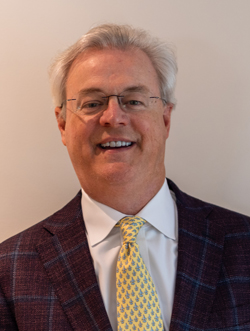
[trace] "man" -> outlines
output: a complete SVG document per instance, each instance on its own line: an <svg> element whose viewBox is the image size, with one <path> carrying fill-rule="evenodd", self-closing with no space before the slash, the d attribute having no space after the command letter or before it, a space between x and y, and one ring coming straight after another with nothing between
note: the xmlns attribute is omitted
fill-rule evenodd
<svg viewBox="0 0 250 331"><path fill-rule="evenodd" d="M56 106L55 111L62 140L67 149L82 189L68 205L45 220L2 244L0 250L0 330L164 330L250 330L250 221L248 217L200 201L181 192L173 182L165 179L164 158L165 142L169 135L171 114L174 104L174 89L176 69L175 57L166 46L143 31L126 26L112 25L102 25L91 30L56 60L51 69L52 90ZM134 269L131 278L126 268L127 256L130 260L129 268L133 268L134 262L132 256L137 249L137 270L141 269L149 278L141 280ZM125 242L126 230L135 223L142 223L135 242ZM159 306L152 308L147 288L155 288L155 301ZM121 271L118 264L124 259L119 250L127 249ZM128 226L125 231L122 223L125 219ZM120 282L123 272L128 277ZM125 296L132 294L127 302Z"/></svg>

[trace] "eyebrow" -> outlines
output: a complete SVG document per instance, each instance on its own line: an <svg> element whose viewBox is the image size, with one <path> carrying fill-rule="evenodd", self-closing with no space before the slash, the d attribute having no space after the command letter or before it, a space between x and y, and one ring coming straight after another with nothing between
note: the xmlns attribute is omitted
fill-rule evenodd
<svg viewBox="0 0 250 331"><path fill-rule="evenodd" d="M125 92L140 92L145 93L149 92L149 90L146 86L142 85L134 85L136 86L131 86L124 89L120 94L124 93ZM78 92L78 95L81 96L87 95L93 93L101 93L105 94L103 90L99 88L86 88L88 89L83 89Z"/></svg>
<svg viewBox="0 0 250 331"><path fill-rule="evenodd" d="M146 86L142 85L137 85L139 86L132 86L127 88L122 92L141 92L145 93L150 91L149 90Z"/></svg>
<svg viewBox="0 0 250 331"><path fill-rule="evenodd" d="M104 93L101 89L97 88L86 88L88 89L83 89L78 92L78 95L81 96L87 95L93 93L99 92Z"/></svg>

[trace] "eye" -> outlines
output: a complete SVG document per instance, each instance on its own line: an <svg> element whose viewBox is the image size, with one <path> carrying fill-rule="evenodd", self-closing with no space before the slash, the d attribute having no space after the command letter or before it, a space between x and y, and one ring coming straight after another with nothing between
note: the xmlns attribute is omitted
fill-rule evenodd
<svg viewBox="0 0 250 331"><path fill-rule="evenodd" d="M88 101L80 103L79 107L77 108L80 110L88 111L89 110L94 110L100 108L103 104L103 102L96 100L91 100L89 101Z"/></svg>
<svg viewBox="0 0 250 331"><path fill-rule="evenodd" d="M121 98L121 101L125 109L133 111L138 111L143 110L147 108L147 98L141 93L129 93L125 95L123 96L125 97Z"/></svg>
<svg viewBox="0 0 250 331"><path fill-rule="evenodd" d="M126 103L132 106L135 106L142 105L142 102L137 100L130 100Z"/></svg>
<svg viewBox="0 0 250 331"><path fill-rule="evenodd" d="M88 102L81 103L81 108L95 108L100 106L103 104L99 101L95 100L90 100L92 101L86 101Z"/></svg>
<svg viewBox="0 0 250 331"><path fill-rule="evenodd" d="M89 101L91 102L84 103L82 106L82 108L94 108L100 106L101 103L97 101Z"/></svg>

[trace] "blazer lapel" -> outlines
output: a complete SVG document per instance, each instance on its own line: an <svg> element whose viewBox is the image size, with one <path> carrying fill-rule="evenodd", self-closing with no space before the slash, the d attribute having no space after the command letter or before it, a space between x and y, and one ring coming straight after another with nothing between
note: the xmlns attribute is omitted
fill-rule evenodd
<svg viewBox="0 0 250 331"><path fill-rule="evenodd" d="M213 206L188 196L180 192L175 186L174 190L177 198L178 219L179 227L178 250L178 259L176 283L174 302L170 327L170 331L189 330L190 325L191 327L204 330L206 326L208 317L211 310L217 282L219 278L220 267L222 258L224 239L224 232L223 227L213 220L212 222L209 217L212 212Z"/></svg>
<svg viewBox="0 0 250 331"><path fill-rule="evenodd" d="M79 195L68 204L68 205L48 219L44 227L50 234L49 238L37 245L37 250L43 263L49 278L54 288L62 307L68 318L74 330L112 330L103 302L97 281L87 241L81 208L81 195Z"/></svg>

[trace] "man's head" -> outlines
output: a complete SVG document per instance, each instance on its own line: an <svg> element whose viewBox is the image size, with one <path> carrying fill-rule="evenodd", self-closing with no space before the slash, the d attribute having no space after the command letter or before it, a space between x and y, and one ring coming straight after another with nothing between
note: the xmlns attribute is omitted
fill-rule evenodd
<svg viewBox="0 0 250 331"><path fill-rule="evenodd" d="M126 25L104 24L91 29L88 33L84 35L74 44L70 47L57 58L51 67L50 74L52 95L53 95L55 106L59 106L63 105L66 99L65 89L69 70L72 64L77 57L90 49L107 49L107 48L124 50L134 48L138 48L145 52L150 59L156 71L158 78L161 97L174 105L175 103L174 91L176 79L177 67L175 56L170 48L164 43L156 38L151 36L145 31L141 29L136 29ZM65 109L63 107L62 116L65 116Z"/></svg>
<svg viewBox="0 0 250 331"><path fill-rule="evenodd" d="M136 204L129 212L137 211L150 200L163 184L165 173L164 163L165 143L169 133L171 112L173 105L169 100L173 100L173 88L169 82L174 83L173 73L176 69L173 55L170 60L163 59L163 52L158 51L155 40L151 45L152 53L157 54L158 63L172 65L171 79L160 79L160 71L156 67L146 51L134 45L141 43L135 37L145 40L150 38L143 32L136 32L131 28L122 26L106 25L96 29L97 38L94 43L94 30L81 39L83 44L91 33L93 43L82 51L78 51L77 56L75 45L67 51L67 59L71 58L71 62L63 66L64 70L60 69L65 55L53 66L52 77L57 86L61 86L61 92L57 94L57 100L56 114L63 144L67 147L73 165L80 182L85 191L93 198L118 210L128 213L122 206L130 199ZM105 44L99 33L106 34L106 47L100 47L100 43ZM167 87L163 92L161 81L168 82ZM130 37L134 44L126 42ZM59 73L57 80L55 72ZM62 72L65 72L62 80ZM109 40L107 36L109 30Z"/></svg>

